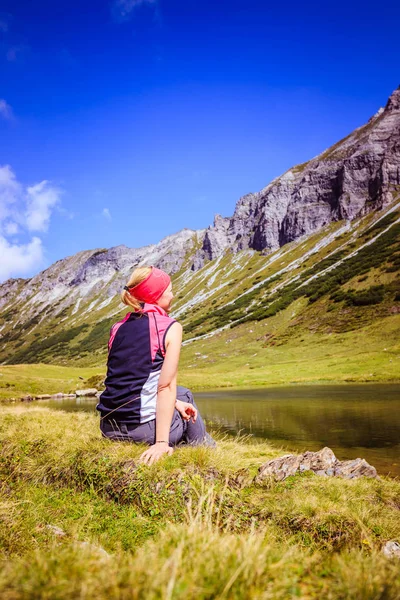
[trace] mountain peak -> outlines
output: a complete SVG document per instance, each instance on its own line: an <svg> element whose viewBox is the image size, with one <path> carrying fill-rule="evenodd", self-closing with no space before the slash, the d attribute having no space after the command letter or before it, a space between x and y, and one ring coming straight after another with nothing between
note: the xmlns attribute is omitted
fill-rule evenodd
<svg viewBox="0 0 400 600"><path fill-rule="evenodd" d="M385 110L387 112L400 111L400 85L390 96L386 105Z"/></svg>
<svg viewBox="0 0 400 600"><path fill-rule="evenodd" d="M287 243L319 230L331 222L346 220L350 221L387 206L398 196L400 158L396 150L400 142L400 87L390 95L385 108L378 111L369 121L313 159L290 169L259 192L245 195L238 200L233 217L214 216L214 225L208 228L203 241L203 246L197 252L192 265L193 271L201 268L207 260L213 260L229 249L234 252L246 249L267 252L272 252Z"/></svg>

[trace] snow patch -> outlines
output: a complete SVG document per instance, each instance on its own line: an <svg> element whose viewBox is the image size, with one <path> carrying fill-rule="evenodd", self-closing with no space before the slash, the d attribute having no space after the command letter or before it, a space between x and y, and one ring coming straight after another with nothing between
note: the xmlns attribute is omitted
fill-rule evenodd
<svg viewBox="0 0 400 600"><path fill-rule="evenodd" d="M96 311L100 310L105 307L109 305L115 297L111 296L110 297L106 299L102 302L101 303L96 309Z"/></svg>
<svg viewBox="0 0 400 600"><path fill-rule="evenodd" d="M72 315L77 313L75 312L77 312L82 301L82 300L81 296L77 301L72 311Z"/></svg>

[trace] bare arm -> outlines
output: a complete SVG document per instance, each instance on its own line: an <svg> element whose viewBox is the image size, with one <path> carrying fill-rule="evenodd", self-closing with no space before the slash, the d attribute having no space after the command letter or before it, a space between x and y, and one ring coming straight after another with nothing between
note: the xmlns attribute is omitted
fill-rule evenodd
<svg viewBox="0 0 400 600"><path fill-rule="evenodd" d="M141 455L141 459L147 464L151 464L157 460L165 453L171 454L173 450L168 444L170 427L173 415L176 398L176 386L178 366L182 339L182 326L178 323L174 323L168 330L165 343L166 347L166 352L159 380L156 411L156 443L153 445Z"/></svg>

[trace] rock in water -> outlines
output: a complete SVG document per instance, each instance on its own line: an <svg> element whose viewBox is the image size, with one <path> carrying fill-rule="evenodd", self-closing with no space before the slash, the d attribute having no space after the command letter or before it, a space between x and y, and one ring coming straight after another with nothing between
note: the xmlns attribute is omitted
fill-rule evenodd
<svg viewBox="0 0 400 600"><path fill-rule="evenodd" d="M270 461L261 466L255 479L257 483L269 478L281 481L292 475L299 472L312 471L318 475L327 476L337 476L349 479L363 476L377 478L377 470L363 459L358 458L354 460L343 461L339 461L330 448L325 447L317 452L308 452L298 455L286 455Z"/></svg>
<svg viewBox="0 0 400 600"><path fill-rule="evenodd" d="M89 396L96 396L98 390L94 388L87 388L89 389L77 390L75 391L76 396L84 397Z"/></svg>
<svg viewBox="0 0 400 600"><path fill-rule="evenodd" d="M33 396L29 395L27 395L20 398L21 403L22 402L30 402L34 400Z"/></svg>

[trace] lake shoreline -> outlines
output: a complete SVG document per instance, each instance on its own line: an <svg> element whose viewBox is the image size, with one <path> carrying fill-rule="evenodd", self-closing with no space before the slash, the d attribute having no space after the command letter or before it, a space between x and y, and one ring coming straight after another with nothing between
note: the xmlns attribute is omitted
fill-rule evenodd
<svg viewBox="0 0 400 600"><path fill-rule="evenodd" d="M255 382L251 382L241 385L229 385L225 384L217 385L212 383L200 386L190 381L190 377L182 376L178 384L200 393L204 392L223 391L238 391L266 389L275 388L279 389L289 387L293 388L311 386L319 387L338 386L351 386L364 385L368 386L379 385L395 385L400 383L400 378L390 379L342 379L324 379L300 381L280 382L265 382L259 383ZM39 386L36 385L34 394L30 389L21 392L16 396L5 397L0 390L0 404L7 404L22 401L22 397L32 396L31 401L38 401L41 399L34 396L48 394L55 396L60 393L66 396L70 396L75 393L71 391L67 392L52 392L43 387ZM105 388L97 390L100 392Z"/></svg>
<svg viewBox="0 0 400 600"><path fill-rule="evenodd" d="M363 457L381 472L392 477L400 477L400 443L400 385L396 383L329 384L274 386L240 389L225 388L194 391L194 397L199 411L211 431L226 434L232 438L239 434L249 436L254 440L265 441L288 452L300 453L309 450L316 451L325 446L332 448L339 458L348 460ZM71 413L82 412L97 414L95 408L98 401L94 396L80 397L57 397L19 404L27 406L32 405Z"/></svg>

